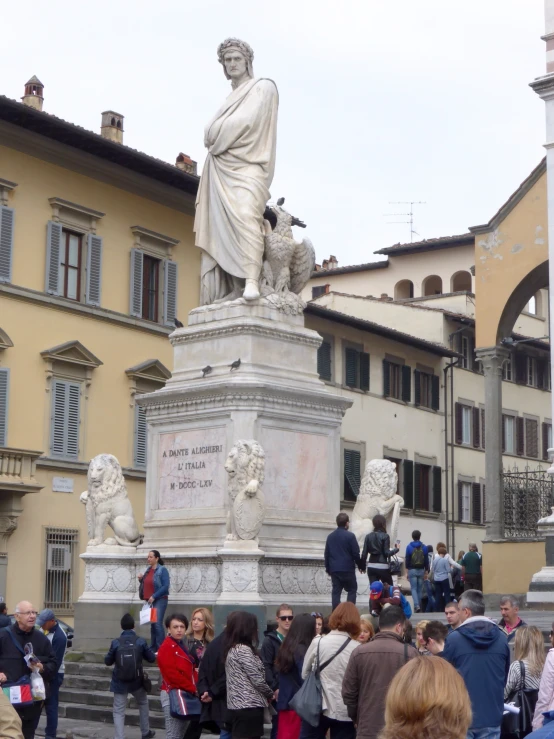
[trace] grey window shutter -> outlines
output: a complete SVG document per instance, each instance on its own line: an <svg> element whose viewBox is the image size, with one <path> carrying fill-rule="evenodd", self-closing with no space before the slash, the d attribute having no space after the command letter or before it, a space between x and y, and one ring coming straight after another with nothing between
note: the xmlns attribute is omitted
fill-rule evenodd
<svg viewBox="0 0 554 739"><path fill-rule="evenodd" d="M54 380L52 384L51 448L51 456L67 458L78 459L79 453L80 401L81 388L79 383Z"/></svg>
<svg viewBox="0 0 554 739"><path fill-rule="evenodd" d="M390 362L387 360L383 360L382 364L383 370L383 393L385 397L390 396Z"/></svg>
<svg viewBox="0 0 554 739"><path fill-rule="evenodd" d="M369 391L370 387L370 354L362 352L360 355L360 389L364 391Z"/></svg>
<svg viewBox="0 0 554 739"><path fill-rule="evenodd" d="M432 471L432 484L433 488L432 499L432 511L436 513L441 513L442 509L442 469L438 466L433 466Z"/></svg>
<svg viewBox="0 0 554 739"><path fill-rule="evenodd" d="M411 368L408 366L402 366L401 372L402 374L402 391L401 393L403 401L408 403L411 402Z"/></svg>
<svg viewBox="0 0 554 739"><path fill-rule="evenodd" d="M485 450L485 410L483 407L481 410L481 448Z"/></svg>
<svg viewBox="0 0 554 739"><path fill-rule="evenodd" d="M361 472L360 468L361 460L361 455L359 451L346 449L344 451L344 500L355 501L358 495L361 482Z"/></svg>
<svg viewBox="0 0 554 739"><path fill-rule="evenodd" d="M46 281L45 288L46 292L55 295L60 295L60 266L62 254L62 227L60 223L49 221L47 229L47 246L46 269Z"/></svg>
<svg viewBox="0 0 554 739"><path fill-rule="evenodd" d="M0 206L0 282L11 282L12 278L12 266L14 223L14 209L4 206Z"/></svg>
<svg viewBox="0 0 554 739"><path fill-rule="evenodd" d="M345 382L346 386L355 388L358 387L358 376L359 354L357 350L347 347L345 350Z"/></svg>
<svg viewBox="0 0 554 739"><path fill-rule="evenodd" d="M102 253L103 241L101 237L89 233L87 248L87 265L86 288L86 303L90 305L99 306L101 301L101 283L102 261Z"/></svg>
<svg viewBox="0 0 554 739"><path fill-rule="evenodd" d="M177 263L169 260L164 260L164 310L163 312L165 325L175 328L175 320L177 312Z"/></svg>
<svg viewBox="0 0 554 739"><path fill-rule="evenodd" d="M481 483L472 483L472 513L471 517L472 523L477 524L482 524L482 512L481 489Z"/></svg>
<svg viewBox="0 0 554 739"><path fill-rule="evenodd" d="M440 405L440 377L433 375L432 378L432 409L438 412Z"/></svg>
<svg viewBox="0 0 554 739"><path fill-rule="evenodd" d="M472 411L473 421L473 448L480 448L480 409L474 407Z"/></svg>
<svg viewBox="0 0 554 739"><path fill-rule="evenodd" d="M462 522L463 512L463 482L458 481L458 522Z"/></svg>
<svg viewBox="0 0 554 739"><path fill-rule="evenodd" d="M319 377L323 380L331 381L332 377L332 370L331 343L324 340L318 349L317 356L317 369Z"/></svg>
<svg viewBox="0 0 554 739"><path fill-rule="evenodd" d="M415 509L417 510L421 508L421 469L422 465L419 463L414 463L414 497Z"/></svg>
<svg viewBox="0 0 554 739"><path fill-rule="evenodd" d="M549 432L551 424L544 422L542 424L542 456L543 460L548 461L548 450L549 446L548 443Z"/></svg>
<svg viewBox="0 0 554 739"><path fill-rule="evenodd" d="M460 403L455 403L455 444L462 444L463 434L463 429L462 406Z"/></svg>
<svg viewBox="0 0 554 739"><path fill-rule="evenodd" d="M7 435L8 413L9 387L9 368L0 368L0 447L4 447L7 446Z"/></svg>
<svg viewBox="0 0 554 739"><path fill-rule="evenodd" d="M485 524L489 521L487 521L486 502L486 486L483 482L482 487L482 523Z"/></svg>
<svg viewBox="0 0 554 739"><path fill-rule="evenodd" d="M147 429L146 414L144 408L136 404L135 409L134 449L134 467L141 468L146 468L147 448Z"/></svg>
<svg viewBox="0 0 554 739"><path fill-rule="evenodd" d="M418 408L421 404L421 372L418 370L414 370L414 405Z"/></svg>
<svg viewBox="0 0 554 739"><path fill-rule="evenodd" d="M413 509L414 505L414 462L410 460L403 460L403 471L404 491L403 489L404 505L405 508Z"/></svg>
<svg viewBox="0 0 554 739"><path fill-rule="evenodd" d="M143 279L143 252L137 249L131 249L130 280L130 314L138 317L142 317L142 301Z"/></svg>

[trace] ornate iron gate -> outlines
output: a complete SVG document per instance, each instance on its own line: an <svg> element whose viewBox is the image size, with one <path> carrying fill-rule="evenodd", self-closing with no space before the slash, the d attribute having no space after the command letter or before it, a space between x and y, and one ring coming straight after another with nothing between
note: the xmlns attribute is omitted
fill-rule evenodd
<svg viewBox="0 0 554 739"><path fill-rule="evenodd" d="M551 508L554 504L554 476L549 474L539 466L536 470L526 467L524 471L515 468L503 472L504 510L504 537L522 539L538 537L537 524L539 519L551 513Z"/></svg>

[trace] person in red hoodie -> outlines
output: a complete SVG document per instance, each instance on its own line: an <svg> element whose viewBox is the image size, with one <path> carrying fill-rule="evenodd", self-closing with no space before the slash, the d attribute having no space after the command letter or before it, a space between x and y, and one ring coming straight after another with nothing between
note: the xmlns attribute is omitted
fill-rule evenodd
<svg viewBox="0 0 554 739"><path fill-rule="evenodd" d="M190 729L191 736L198 733L198 718L185 721L171 717L169 702L169 690L174 689L181 689L193 694L197 692L196 684L197 676L195 660L186 648L184 639L188 624L188 620L184 614L175 613L165 618L165 624L168 634L159 649L157 657L162 680L160 699L164 711L167 739L183 739Z"/></svg>

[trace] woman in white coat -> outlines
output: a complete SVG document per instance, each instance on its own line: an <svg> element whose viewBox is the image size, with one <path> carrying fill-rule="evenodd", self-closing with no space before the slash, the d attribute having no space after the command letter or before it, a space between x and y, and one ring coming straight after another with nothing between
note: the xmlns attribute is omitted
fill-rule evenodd
<svg viewBox="0 0 554 739"><path fill-rule="evenodd" d="M355 727L348 715L347 708L342 699L341 691L343 678L352 652L360 644L357 640L361 630L359 613L354 604L346 602L340 604L333 612L329 619L330 632L324 636L316 636L307 650L303 665L302 676L304 680L314 668L318 656L320 667L328 663L320 674L322 688L323 708L319 726L314 728L302 720L300 739L325 739L329 730L331 739L355 739L356 733Z"/></svg>

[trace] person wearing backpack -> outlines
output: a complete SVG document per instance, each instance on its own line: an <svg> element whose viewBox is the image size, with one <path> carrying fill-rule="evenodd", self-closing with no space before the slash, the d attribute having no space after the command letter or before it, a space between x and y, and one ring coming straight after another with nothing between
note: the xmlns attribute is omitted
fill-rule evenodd
<svg viewBox="0 0 554 739"><path fill-rule="evenodd" d="M420 542L421 534L419 530L412 531L412 542L409 543L406 549L405 564L411 588L411 592L414 604L414 611L417 613L421 611L421 605L423 589L423 584L425 576L429 571L428 551L426 546Z"/></svg>
<svg viewBox="0 0 554 739"><path fill-rule="evenodd" d="M155 735L155 731L150 730L147 692L144 687L144 675L142 663L143 659L150 663L154 663L156 658L154 653L143 638L137 636L134 630L135 623L133 617L127 612L121 619L122 634L112 642L109 651L103 660L108 667L114 665L110 687L110 691L114 693L113 712L115 739L124 739L124 731L125 715L128 693L132 694L138 705L142 739L152 739Z"/></svg>
<svg viewBox="0 0 554 739"><path fill-rule="evenodd" d="M396 585L391 586L376 580L370 587L370 598L369 605L371 613L374 617L378 617L383 609L384 605L399 606L404 612L406 619L411 618L412 614L411 606L405 597L401 592L400 587Z"/></svg>

